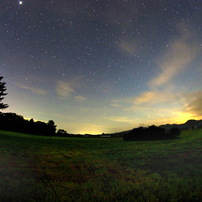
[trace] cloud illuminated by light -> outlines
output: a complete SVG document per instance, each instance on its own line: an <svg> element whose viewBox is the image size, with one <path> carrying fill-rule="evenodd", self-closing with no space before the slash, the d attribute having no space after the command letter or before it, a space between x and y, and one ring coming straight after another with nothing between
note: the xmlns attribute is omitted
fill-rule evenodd
<svg viewBox="0 0 202 202"><path fill-rule="evenodd" d="M78 96L80 95L74 97L77 101L82 102L86 101L86 97L82 96Z"/></svg>
<svg viewBox="0 0 202 202"><path fill-rule="evenodd" d="M76 93L75 92L70 83L61 81L57 81L56 90L57 95L61 98L64 99L65 99L69 98L72 93Z"/></svg>
<svg viewBox="0 0 202 202"><path fill-rule="evenodd" d="M195 92L193 93L187 94L186 98L186 102L185 109L183 113L186 113L191 114L196 117L198 118L202 118L202 91L197 91L199 92Z"/></svg>
<svg viewBox="0 0 202 202"><path fill-rule="evenodd" d="M27 86L21 85L19 85L20 88L29 90L36 94L41 95L47 95L48 92L44 90L33 88Z"/></svg>
<svg viewBox="0 0 202 202"><path fill-rule="evenodd" d="M122 118L120 117L111 117L110 120L116 122L126 122L130 123L131 117L126 116L126 114L132 111L134 112L134 116L136 116L138 122L142 122L146 124L150 124L154 123L159 124L176 122L177 123L181 123L185 122L189 119L194 118L202 118L202 93L198 92L190 94L183 94L177 90L174 81L175 77L181 73L182 73L188 68L190 68L190 64L196 59L200 51L199 47L196 40L192 34L185 25L179 25L179 35L176 39L171 39L166 50L163 52L163 56L158 60L156 61L159 68L159 73L147 83L149 90L145 91L138 95L131 97L124 98L120 99L112 99L111 105L119 109L123 114ZM134 50L132 44L129 46L125 42L122 48L128 53L132 54ZM183 29L186 30L186 33L183 32Z"/></svg>
<svg viewBox="0 0 202 202"><path fill-rule="evenodd" d="M125 51L125 52L130 54L133 55L137 54L139 50L139 45L140 45L137 41L137 40L132 39L127 41L122 39L121 39L118 44L118 46L119 46L121 50Z"/></svg>
<svg viewBox="0 0 202 202"><path fill-rule="evenodd" d="M148 92L144 92L139 96L134 99L134 103L138 105L140 104L147 103L150 105L154 104L153 103L157 104L158 103L167 103L175 100L177 96L174 94L170 92L153 91L146 91Z"/></svg>
<svg viewBox="0 0 202 202"><path fill-rule="evenodd" d="M120 116L108 116L110 117L106 117L106 121L107 120L114 122L129 123L135 123L135 120L133 119L130 118L132 117Z"/></svg>
<svg viewBox="0 0 202 202"><path fill-rule="evenodd" d="M180 73L184 71L188 66L189 64L195 60L198 55L200 51L200 47L198 45L197 41L195 40L193 35L191 35L191 32L187 31L189 33L184 33L183 30L180 30L181 34L177 39L172 39L168 45L168 50L164 52L164 56L160 56L162 57L162 59L160 58L157 62L160 67L160 73L153 79L148 84L152 87L156 87L161 86L168 83L169 82ZM184 28L181 28L187 30L187 28L183 26L182 27Z"/></svg>

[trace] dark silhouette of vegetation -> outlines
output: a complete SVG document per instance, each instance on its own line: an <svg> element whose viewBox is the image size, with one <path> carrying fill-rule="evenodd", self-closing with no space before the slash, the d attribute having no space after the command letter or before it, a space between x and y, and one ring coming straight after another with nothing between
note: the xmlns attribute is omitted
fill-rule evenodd
<svg viewBox="0 0 202 202"><path fill-rule="evenodd" d="M168 132L166 133L165 129L163 128L152 125L147 128L142 127L136 128L135 128L130 132L127 134L123 135L123 139L125 140L134 141L140 141L157 140L172 139L176 138L180 135L180 131L179 128L173 128Z"/></svg>
<svg viewBox="0 0 202 202"><path fill-rule="evenodd" d="M1 81L3 78L4 77L0 76L0 109L2 109L2 110L7 108L8 106L8 104L6 104L2 103L2 101L7 94L6 92L5 94L6 89L5 85L6 83L5 82L1 82Z"/></svg>
<svg viewBox="0 0 202 202"><path fill-rule="evenodd" d="M2 130L6 130L10 131L26 133L40 135L52 136L56 134L56 126L53 120L49 120L48 123L45 123L40 121L34 122L33 118L29 121L24 119L23 116L15 114L16 113L1 113L0 111L0 129ZM5 94L6 89L5 84L7 83L1 81L3 78L4 77L0 76L0 110L6 109L8 106L8 104L1 103L3 102L2 101L7 94L6 92Z"/></svg>
<svg viewBox="0 0 202 202"><path fill-rule="evenodd" d="M168 131L172 128L176 127L180 129L181 131L184 130L192 130L202 128L202 120L197 120L191 119L186 122L182 124L171 124L161 125L160 127L167 129L165 130Z"/></svg>
<svg viewBox="0 0 202 202"><path fill-rule="evenodd" d="M48 123L43 122L39 121L35 122L33 119L29 120L25 120L23 117L23 116L15 114L16 113L0 113L0 129L2 130L6 130L16 132L32 134L39 135L52 136L56 135L56 126L53 120L49 120Z"/></svg>
<svg viewBox="0 0 202 202"><path fill-rule="evenodd" d="M57 134L57 136L64 137L69 137L71 135L69 134L64 130L62 129L58 129Z"/></svg>
<svg viewBox="0 0 202 202"><path fill-rule="evenodd" d="M174 128L171 128L169 132L169 136L172 138L176 138L180 136L180 129L176 127L172 127Z"/></svg>

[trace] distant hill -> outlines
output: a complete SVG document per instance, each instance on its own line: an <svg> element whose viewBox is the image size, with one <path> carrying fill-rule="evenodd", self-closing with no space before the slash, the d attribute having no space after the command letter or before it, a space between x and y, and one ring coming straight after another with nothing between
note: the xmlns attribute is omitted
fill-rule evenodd
<svg viewBox="0 0 202 202"><path fill-rule="evenodd" d="M112 137L123 137L124 134L128 134L131 130L129 130L127 131L118 132L114 133L107 134L105 135L110 135Z"/></svg>
<svg viewBox="0 0 202 202"><path fill-rule="evenodd" d="M190 120L189 120L186 122L182 124L172 124L160 125L159 127L165 128L166 131L170 130L171 128L176 127L180 129L181 130L186 130L193 129L202 128L202 120L196 120L192 119ZM123 137L124 134L128 134L131 130L126 131L120 132L119 132L111 134L110 133L111 137Z"/></svg>
<svg viewBox="0 0 202 202"><path fill-rule="evenodd" d="M189 120L185 123L181 124L171 124L161 125L158 127L165 128L166 131L169 131L171 128L176 127L180 129L181 130L186 130L193 129L202 128L202 120ZM112 138L118 137L122 137L127 134L131 132L132 129L130 130L120 132L112 133L106 133L105 135L105 133L98 135L84 134L86 135L75 135L73 134L69 136L73 137L94 137L92 138L99 137L108 137L108 136Z"/></svg>
<svg viewBox="0 0 202 202"><path fill-rule="evenodd" d="M166 129L164 130L169 130L174 127L176 127L180 129L180 130L195 129L202 127L202 120L198 120L190 119L192 120L188 120L186 123L180 124L169 124L159 126Z"/></svg>

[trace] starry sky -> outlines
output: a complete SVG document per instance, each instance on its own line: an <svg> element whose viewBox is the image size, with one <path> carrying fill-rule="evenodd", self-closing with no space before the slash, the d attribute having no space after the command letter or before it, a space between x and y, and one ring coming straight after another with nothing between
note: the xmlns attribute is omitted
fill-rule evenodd
<svg viewBox="0 0 202 202"><path fill-rule="evenodd" d="M70 133L79 134L92 133L90 134L110 133L128 130L141 125L157 125L169 123L183 123L190 119L202 119L202 0L54 0L9 0L0 2L0 73L4 78L3 80L6 84L8 96L2 101L10 106L2 112L13 112L23 116L24 118L45 121L54 120L58 129L63 129Z"/></svg>

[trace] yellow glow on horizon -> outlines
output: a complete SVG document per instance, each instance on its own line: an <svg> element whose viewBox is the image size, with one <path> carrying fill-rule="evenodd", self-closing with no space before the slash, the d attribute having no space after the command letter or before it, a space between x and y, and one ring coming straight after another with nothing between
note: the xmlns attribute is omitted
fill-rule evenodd
<svg viewBox="0 0 202 202"><path fill-rule="evenodd" d="M24 117L24 119L30 121L31 119L35 120L33 121L35 122L39 121L47 123L48 121L49 120L44 121L46 120L42 120L31 118Z"/></svg>
<svg viewBox="0 0 202 202"><path fill-rule="evenodd" d="M89 131L79 131L78 134L85 135L85 134L94 135L98 135L104 133L99 131L95 131L91 130L93 131L87 130Z"/></svg>
<svg viewBox="0 0 202 202"><path fill-rule="evenodd" d="M202 118L202 117L195 116L194 114L186 112L179 112L179 116L174 119L177 125L178 124L184 123L191 119L193 119L198 120Z"/></svg>

